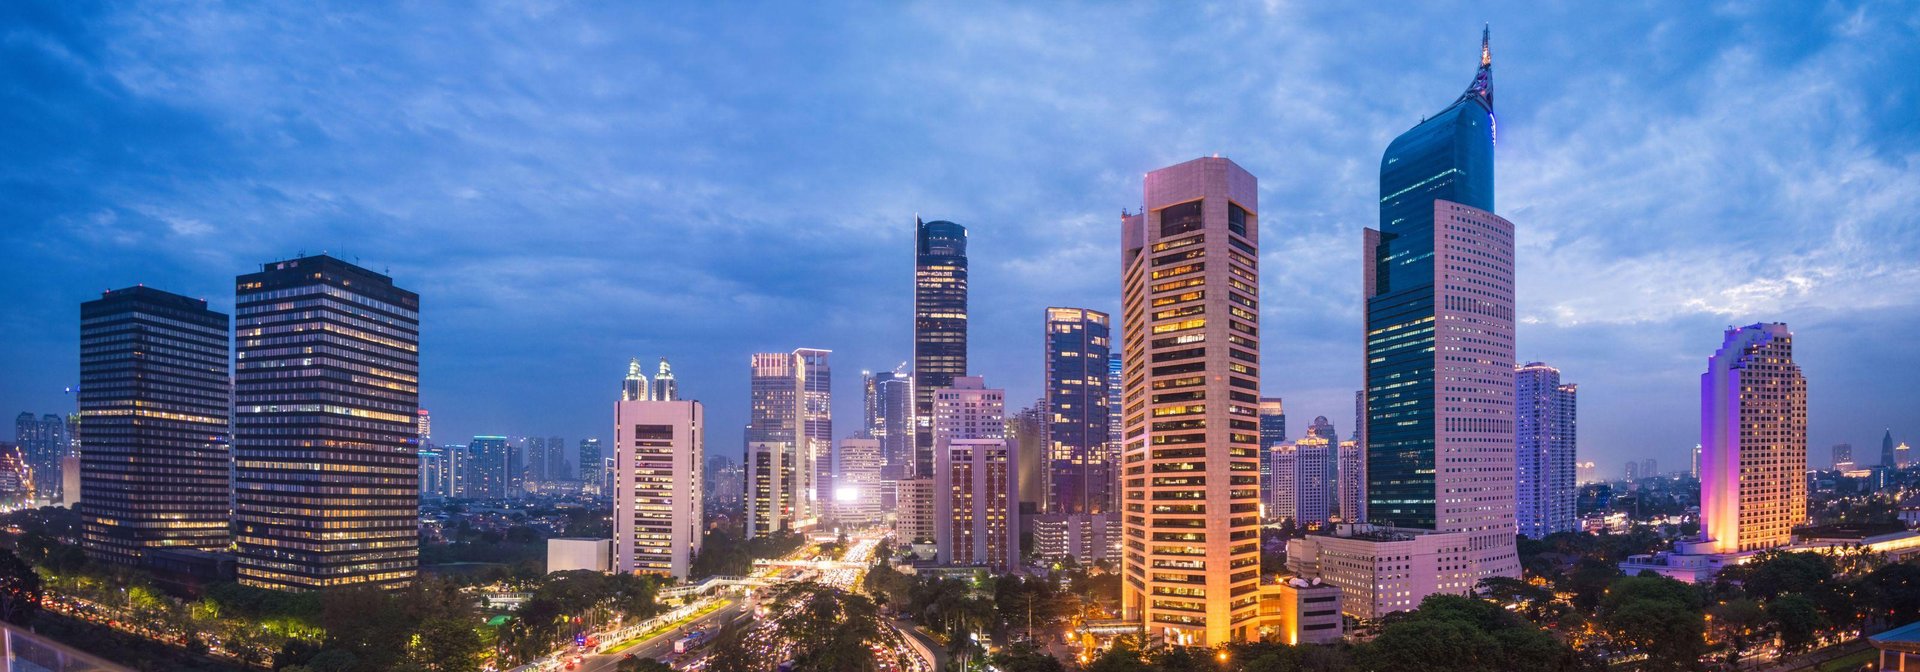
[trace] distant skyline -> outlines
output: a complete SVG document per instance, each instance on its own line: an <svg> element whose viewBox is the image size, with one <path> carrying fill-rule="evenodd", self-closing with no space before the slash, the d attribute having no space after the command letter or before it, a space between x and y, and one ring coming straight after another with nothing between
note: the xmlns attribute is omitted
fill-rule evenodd
<svg viewBox="0 0 1920 672"><path fill-rule="evenodd" d="M711 455L739 458L752 352L832 349L840 436L861 427L861 369L889 371L912 358L914 218L951 220L969 229L970 373L1006 390L1010 413L1042 395L1044 308L1063 304L1113 312L1119 304L1119 210L1138 206L1145 171L1217 152L1253 172L1261 186L1263 396L1283 397L1293 418L1331 417L1346 436L1361 372L1360 228L1376 224L1379 160L1387 143L1470 83L1482 24L1490 23L1499 100L1498 209L1517 229L1518 361L1544 361L1580 383L1580 459L1615 477L1627 459L1686 466L1699 435L1699 379L1727 326L1787 322L1808 385L1810 448L1920 441L1920 386L1890 373L1920 370L1920 123L1920 17L1901 4L1541 6L1524 3L1336 7L1278 1L1263 4L830 6L382 7L367 13L303 6L98 6L48 2L0 5L0 152L0 245L8 311L0 312L0 412L68 413L78 375L78 307L106 290L141 284L208 300L211 309L234 315L233 278L274 260L324 251L383 273L421 295L423 394L441 444L462 444L478 433L609 439L628 358L671 359L682 396L705 404Z"/></svg>

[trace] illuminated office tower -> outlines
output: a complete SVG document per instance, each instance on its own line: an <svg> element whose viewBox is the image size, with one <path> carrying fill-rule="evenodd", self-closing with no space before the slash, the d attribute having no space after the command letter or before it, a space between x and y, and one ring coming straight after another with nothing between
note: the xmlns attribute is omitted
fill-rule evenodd
<svg viewBox="0 0 1920 672"><path fill-rule="evenodd" d="M1144 211L1122 216L1122 350L1124 354L1123 540L1122 616L1141 623L1146 638L1174 644L1212 646L1255 638L1259 621L1259 424L1258 211L1256 178L1226 158L1201 158L1148 173L1144 180Z"/></svg>
<svg viewBox="0 0 1920 672"><path fill-rule="evenodd" d="M1848 443L1840 443L1832 446L1831 468L1840 471L1849 471L1855 468L1852 452L1852 446ZM1695 474L1697 478L1697 452Z"/></svg>
<svg viewBox="0 0 1920 672"><path fill-rule="evenodd" d="M630 359L628 372L622 383L622 394L621 399L625 401L646 400L651 399L651 393L648 381L642 372L640 361L636 357Z"/></svg>
<svg viewBox="0 0 1920 672"><path fill-rule="evenodd" d="M882 504L880 439L868 438L845 438L840 441L835 457L834 495L832 505L835 519L843 524L868 525L879 521L883 513Z"/></svg>
<svg viewBox="0 0 1920 672"><path fill-rule="evenodd" d="M416 432L419 438L423 440L431 439L432 434L431 427L432 426L430 412L426 409L422 408L417 411L416 426Z"/></svg>
<svg viewBox="0 0 1920 672"><path fill-rule="evenodd" d="M567 459L568 448L562 437L550 437L547 442L543 482L573 481L576 474Z"/></svg>
<svg viewBox="0 0 1920 672"><path fill-rule="evenodd" d="M968 281L967 232L963 226L947 221L923 222L916 216L915 327L913 387L915 398L915 464L918 477L934 476L932 423L934 390L950 386L955 378L966 375L968 335Z"/></svg>
<svg viewBox="0 0 1920 672"><path fill-rule="evenodd" d="M1292 442L1284 442L1268 449L1273 481L1271 499L1267 501L1267 516L1272 519L1290 521L1302 528L1319 528L1329 523L1338 498L1338 441L1316 436L1308 436Z"/></svg>
<svg viewBox="0 0 1920 672"><path fill-rule="evenodd" d="M1577 385L1560 383L1560 371L1543 363L1535 362L1515 368L1516 437L1515 511L1518 533L1536 540L1557 532L1575 531L1576 409Z"/></svg>
<svg viewBox="0 0 1920 672"><path fill-rule="evenodd" d="M1082 308L1049 307L1046 312L1045 337L1047 439L1046 444L1047 469L1046 492L1042 509L1049 513L1074 514L1105 512L1110 498L1106 444L1109 432L1108 384L1107 369L1110 348L1109 319L1106 313Z"/></svg>
<svg viewBox="0 0 1920 672"><path fill-rule="evenodd" d="M1702 460L1701 497L1702 539L1713 553L1736 553L1774 548L1789 543L1793 527L1807 519L1807 400L1805 379L1793 358L1791 333L1785 323L1762 323L1726 330L1723 346L1709 359L1708 370L1701 376L1701 430Z"/></svg>
<svg viewBox="0 0 1920 672"><path fill-rule="evenodd" d="M1124 427L1121 418L1123 391L1122 379L1123 357L1118 347L1113 347L1109 356L1107 372L1108 389L1109 429L1106 460L1109 465L1109 486L1110 500L1108 504L1109 511L1117 513L1119 507L1120 487L1120 461L1123 431ZM1117 541L1121 535L1116 532L1112 537ZM1118 562L1117 551L1114 561Z"/></svg>
<svg viewBox="0 0 1920 672"><path fill-rule="evenodd" d="M1005 435L1004 390L986 388L982 377L960 376L949 387L935 390L932 428L935 441L935 521L938 559L942 564L981 565L1002 569L1017 566L1019 556L1016 457Z"/></svg>
<svg viewBox="0 0 1920 672"><path fill-rule="evenodd" d="M605 484L606 471L603 462L603 452L599 438L589 438L580 440L578 447L578 462L579 476L585 488L591 492L600 493Z"/></svg>
<svg viewBox="0 0 1920 672"><path fill-rule="evenodd" d="M205 302L143 286L104 292L101 298L81 304L79 409L84 421L80 491L81 545L90 558L121 565L139 565L149 549L224 550L229 542L229 376L228 315L209 310Z"/></svg>
<svg viewBox="0 0 1920 672"><path fill-rule="evenodd" d="M911 477L917 473L913 466L914 451L912 432L913 395L910 378L898 371L888 372L862 372L865 392L865 425L863 429L866 436L879 441L882 463L882 480L889 482Z"/></svg>
<svg viewBox="0 0 1920 672"><path fill-rule="evenodd" d="M1484 33L1479 68L1469 89L1449 106L1394 139L1381 157L1379 227L1363 234L1364 360L1365 518L1368 524L1288 542L1288 567L1342 587L1345 608L1364 618L1413 608L1434 593L1466 594L1487 577L1519 577L1514 512L1514 228L1494 212L1494 132L1490 50Z"/></svg>
<svg viewBox="0 0 1920 672"><path fill-rule="evenodd" d="M511 481L510 473L510 443L506 436L474 436L466 451L467 458L462 473L462 497L477 499L501 499L507 497Z"/></svg>
<svg viewBox="0 0 1920 672"><path fill-rule="evenodd" d="M33 507L34 487L30 467L26 461L24 453L18 446L0 443L0 505L10 510Z"/></svg>
<svg viewBox="0 0 1920 672"><path fill-rule="evenodd" d="M657 401L680 401L676 380L666 357L661 357L659 363L656 376L653 380L650 399Z"/></svg>
<svg viewBox="0 0 1920 672"><path fill-rule="evenodd" d="M747 534L749 538L782 530L805 531L817 524L819 516L818 471L823 465L831 469L831 411L829 351L803 348L789 353L759 353L751 356L750 417L746 430L747 452Z"/></svg>
<svg viewBox="0 0 1920 672"><path fill-rule="evenodd" d="M422 444L419 450L419 486L422 499L437 499L445 496L443 475L446 468L446 452L429 441Z"/></svg>
<svg viewBox="0 0 1920 672"><path fill-rule="evenodd" d="M621 572L646 572L686 580L691 561L700 551L704 525L704 422L702 405L698 401L625 400L615 403L614 478L615 571Z"/></svg>
<svg viewBox="0 0 1920 672"><path fill-rule="evenodd" d="M234 519L240 584L274 589L309 589L361 585L399 587L411 584L417 572L419 530L418 449L419 295L395 286L390 278L325 255L264 264L262 271L237 278L234 450L237 472Z"/></svg>

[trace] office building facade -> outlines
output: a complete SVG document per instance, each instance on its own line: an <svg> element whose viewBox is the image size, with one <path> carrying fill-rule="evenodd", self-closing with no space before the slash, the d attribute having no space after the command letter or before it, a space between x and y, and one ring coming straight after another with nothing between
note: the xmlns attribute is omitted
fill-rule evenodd
<svg viewBox="0 0 1920 672"><path fill-rule="evenodd" d="M704 409L698 401L625 400L615 403L614 468L615 571L655 573L683 580L702 545L704 528Z"/></svg>
<svg viewBox="0 0 1920 672"><path fill-rule="evenodd" d="M1107 366L1110 352L1109 315L1085 308L1053 307L1046 309L1044 349L1047 434L1044 512L1064 515L1106 512L1113 498L1108 488L1112 479L1106 459L1109 423Z"/></svg>
<svg viewBox="0 0 1920 672"><path fill-rule="evenodd" d="M935 390L932 429L935 440L936 467L934 471L935 531L938 561L944 564L981 565L1003 569L1017 565L1019 553L1017 458L1005 434L1004 390L987 388L981 377L960 376L948 387Z"/></svg>
<svg viewBox="0 0 1920 672"><path fill-rule="evenodd" d="M237 278L234 448L236 467L234 530L238 548L238 577L244 586L299 590L360 585L402 587L412 582L417 572L419 508L418 482L419 296L394 285L391 278L330 257L318 256L265 264L262 271Z"/></svg>
<svg viewBox="0 0 1920 672"><path fill-rule="evenodd" d="M142 286L110 291L81 305L79 410L86 430L82 437L80 490L81 546L95 561L138 567L149 549L224 550L229 542L229 445L231 404L227 315L207 309L207 302ZM65 420L48 415L64 430Z"/></svg>
<svg viewBox="0 0 1920 672"><path fill-rule="evenodd" d="M1144 211L1122 214L1123 475L1122 616L1140 622L1148 640L1180 645L1213 646L1257 638L1259 554L1259 228L1256 178L1226 158L1204 158L1149 172L1144 179Z"/></svg>
<svg viewBox="0 0 1920 672"><path fill-rule="evenodd" d="M967 230L963 226L947 221L925 222L916 217L915 311L913 392L915 396L915 465L917 477L934 476L934 460L932 426L934 391L952 385L954 378L966 375L968 351L968 284Z"/></svg>
<svg viewBox="0 0 1920 672"><path fill-rule="evenodd" d="M747 452L747 534L749 538L783 530L804 531L815 526L822 514L819 493L821 467L831 470L831 404L830 351L804 348L787 353L761 353L751 356L750 419L746 430Z"/></svg>
<svg viewBox="0 0 1920 672"><path fill-rule="evenodd" d="M869 525L878 522L883 515L881 473L882 469L881 440L872 438L842 438L835 453L834 488L832 507L834 520L843 525Z"/></svg>

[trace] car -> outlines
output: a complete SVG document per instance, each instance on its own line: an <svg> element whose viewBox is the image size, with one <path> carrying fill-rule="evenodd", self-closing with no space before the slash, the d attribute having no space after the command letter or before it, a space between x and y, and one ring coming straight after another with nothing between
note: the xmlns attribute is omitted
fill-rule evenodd
<svg viewBox="0 0 1920 672"><path fill-rule="evenodd" d="M636 654L631 652L623 655L621 661L629 661L636 660L637 658Z"/></svg>

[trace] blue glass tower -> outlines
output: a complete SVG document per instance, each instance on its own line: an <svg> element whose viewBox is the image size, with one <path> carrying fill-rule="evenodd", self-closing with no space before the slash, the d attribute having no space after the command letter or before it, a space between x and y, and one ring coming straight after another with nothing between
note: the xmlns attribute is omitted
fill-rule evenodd
<svg viewBox="0 0 1920 672"><path fill-rule="evenodd" d="M1380 229L1368 232L1369 269L1366 306L1366 406L1367 515L1369 522L1397 527L1436 528L1435 405L1436 400L1435 201L1449 201L1492 213L1494 209L1494 122L1490 51L1484 31L1479 70L1470 87L1451 105L1397 137L1382 157L1380 182Z"/></svg>

